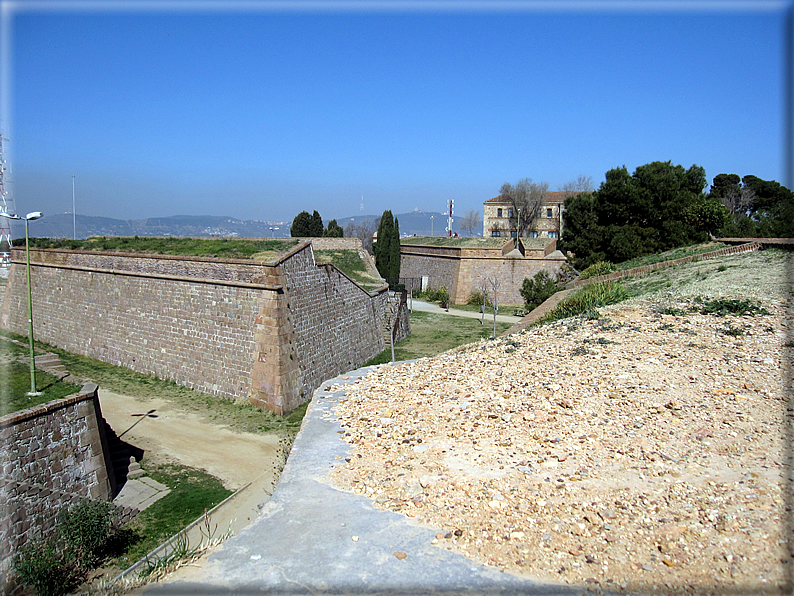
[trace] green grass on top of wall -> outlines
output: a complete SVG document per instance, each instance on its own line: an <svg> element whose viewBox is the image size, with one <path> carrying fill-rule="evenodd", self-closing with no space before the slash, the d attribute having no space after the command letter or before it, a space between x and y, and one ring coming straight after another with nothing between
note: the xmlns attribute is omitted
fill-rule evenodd
<svg viewBox="0 0 794 596"><path fill-rule="evenodd" d="M319 263L327 262L332 264L353 280L368 289L381 286L384 282L378 277L369 272L357 250L347 249L329 249L325 250L314 250L315 261Z"/></svg>
<svg viewBox="0 0 794 596"><path fill-rule="evenodd" d="M35 248L59 248L75 250L113 251L188 256L201 256L223 258L255 259L261 261L268 261L287 251L298 243L299 239L274 239L262 240L227 238L152 237L94 237L82 240L39 238L30 238L31 246Z"/></svg>

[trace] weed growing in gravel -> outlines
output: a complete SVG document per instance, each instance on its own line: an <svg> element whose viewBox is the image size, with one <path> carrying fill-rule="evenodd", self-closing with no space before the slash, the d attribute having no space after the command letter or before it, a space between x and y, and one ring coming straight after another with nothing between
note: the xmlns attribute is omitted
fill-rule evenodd
<svg viewBox="0 0 794 596"><path fill-rule="evenodd" d="M690 312L692 312L680 308L669 306L662 306L656 308L653 312L663 315L680 316L684 316Z"/></svg>
<svg viewBox="0 0 794 596"><path fill-rule="evenodd" d="M770 313L760 305L749 300L735 299L728 299L722 298L704 301L698 298L696 301L702 303L701 314L713 314L719 316L724 316L729 314L739 316L749 315L754 316L758 314L763 315Z"/></svg>
<svg viewBox="0 0 794 596"><path fill-rule="evenodd" d="M741 328L734 327L728 323L725 328L720 331L724 334L733 337L737 337L745 335L745 330Z"/></svg>

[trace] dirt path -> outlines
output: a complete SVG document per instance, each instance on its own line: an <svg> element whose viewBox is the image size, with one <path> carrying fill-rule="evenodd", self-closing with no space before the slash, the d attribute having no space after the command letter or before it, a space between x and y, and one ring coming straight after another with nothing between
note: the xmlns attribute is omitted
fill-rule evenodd
<svg viewBox="0 0 794 596"><path fill-rule="evenodd" d="M202 469L219 478L227 489L236 490L273 469L279 460L277 452L279 437L275 434L257 434L231 431L227 427L208 422L197 415L175 409L168 401L157 398L141 399L100 389L99 394L103 416L122 440L144 450L146 459L175 461L186 466Z"/></svg>

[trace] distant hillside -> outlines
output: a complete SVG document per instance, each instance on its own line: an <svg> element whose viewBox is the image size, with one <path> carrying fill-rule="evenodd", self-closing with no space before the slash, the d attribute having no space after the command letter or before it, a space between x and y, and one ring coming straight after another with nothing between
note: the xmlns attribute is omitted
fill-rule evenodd
<svg viewBox="0 0 794 596"><path fill-rule="evenodd" d="M291 222L276 222L257 220L242 220L228 216L180 215L127 220L77 214L76 220L76 238L86 238L92 236L174 236L265 237L290 237ZM408 213L396 214L402 235L431 236L446 236L447 215L437 212L427 212L416 210ZM72 215L68 213L46 215L42 218L29 223L31 237L72 238L74 232ZM352 223L377 220L381 215L362 215L337 219L338 224L343 228ZM12 238L24 238L24 223L12 220ZM459 219L455 218L452 229L460 234Z"/></svg>
<svg viewBox="0 0 794 596"><path fill-rule="evenodd" d="M417 210L411 212L399 214L394 214L399 221L401 235L432 236L440 236L447 235L445 229L447 225L447 216L439 212L428 212ZM360 222L366 220L376 220L381 215L360 215L362 216L350 217L336 220L343 229L350 222ZM453 216L453 231L461 233L459 225L459 218Z"/></svg>
<svg viewBox="0 0 794 596"><path fill-rule="evenodd" d="M205 216L181 215L166 217L131 220L123 220L104 217L87 216L78 214L76 218L76 234L79 239L94 236L210 236L233 237L288 237L290 224L268 222L257 220L246 221L226 216ZM74 229L72 214L64 214L46 215L38 220L30 222L30 235L34 237L72 238ZM24 223L12 220L12 237L17 238L24 237Z"/></svg>

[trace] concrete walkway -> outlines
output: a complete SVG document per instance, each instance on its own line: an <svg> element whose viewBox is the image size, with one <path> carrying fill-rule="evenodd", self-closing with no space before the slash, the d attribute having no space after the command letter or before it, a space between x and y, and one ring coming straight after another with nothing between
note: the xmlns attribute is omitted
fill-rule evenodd
<svg viewBox="0 0 794 596"><path fill-rule="evenodd" d="M413 300L413 310L469 318L482 319L481 313L462 310L451 308L449 310L443 309L437 304L422 302L424 301ZM501 314L497 314L496 319L499 322L514 324L520 321L522 317ZM487 309L485 316L485 325L489 322L493 323L493 310ZM412 302L409 299L409 307ZM512 311L512 308L508 310Z"/></svg>
<svg viewBox="0 0 794 596"><path fill-rule="evenodd" d="M325 382L315 393L276 490L254 523L224 543L199 566L178 571L175 581L150 586L142 591L147 594L484 594L581 594L584 590L561 585L544 584L495 570L431 543L439 529L418 525L402 515L376 509L368 498L333 488L327 474L348 455L349 446L342 438L342 429L332 411L344 395L344 391L328 392L322 389L337 384L350 384L373 368L367 367Z"/></svg>
<svg viewBox="0 0 794 596"><path fill-rule="evenodd" d="M141 478L127 479L119 494L112 500L115 506L135 508L139 511L143 511L155 502L170 493L171 489L164 485L148 477L139 477Z"/></svg>

